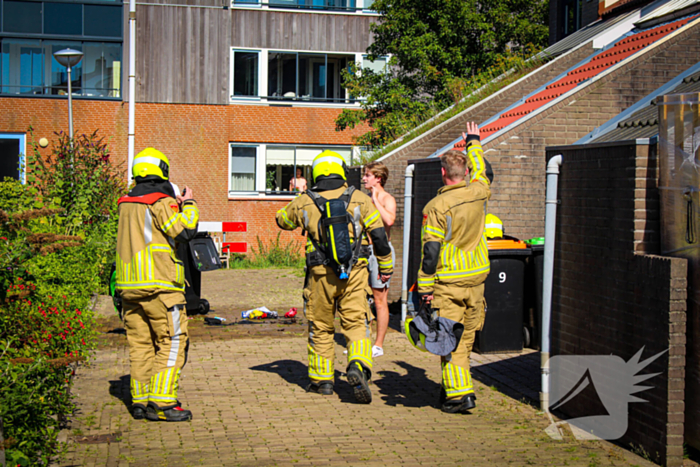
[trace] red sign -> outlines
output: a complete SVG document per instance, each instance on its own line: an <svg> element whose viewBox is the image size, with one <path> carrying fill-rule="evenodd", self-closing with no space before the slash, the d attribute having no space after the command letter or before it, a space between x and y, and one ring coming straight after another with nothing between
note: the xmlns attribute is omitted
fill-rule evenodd
<svg viewBox="0 0 700 467"><path fill-rule="evenodd" d="M222 232L247 232L247 222L222 222Z"/></svg>
<svg viewBox="0 0 700 467"><path fill-rule="evenodd" d="M247 253L247 242L224 242L222 246L222 253Z"/></svg>

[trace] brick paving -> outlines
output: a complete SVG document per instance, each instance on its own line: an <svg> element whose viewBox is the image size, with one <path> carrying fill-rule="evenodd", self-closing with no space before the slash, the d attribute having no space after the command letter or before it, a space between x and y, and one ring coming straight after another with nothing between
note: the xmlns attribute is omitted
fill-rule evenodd
<svg viewBox="0 0 700 467"><path fill-rule="evenodd" d="M60 466L219 466L330 465L334 466L375 465L522 466L526 465L619 466L650 466L655 465L608 442L577 441L570 436L562 442L550 439L543 431L550 423L546 415L522 399L537 399L539 355L534 351L518 355L473 355L477 408L469 415L445 415L436 407L440 376L438 358L413 349L399 333L391 332L387 337L384 356L375 361L372 390L374 398L370 405L355 404L351 389L341 373L347 360L337 345L336 395L327 397L306 393L306 345L304 336L213 339L194 340L190 348L190 361L183 371L180 400L195 413L192 423L159 423L132 420L127 411L129 372L127 347L120 345L99 350L90 364L79 369L75 386L79 410L66 433L70 447Z"/></svg>

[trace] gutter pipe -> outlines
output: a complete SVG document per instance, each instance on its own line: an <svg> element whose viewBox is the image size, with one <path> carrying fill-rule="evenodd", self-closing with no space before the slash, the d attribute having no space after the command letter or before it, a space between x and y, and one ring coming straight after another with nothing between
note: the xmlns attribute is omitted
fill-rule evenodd
<svg viewBox="0 0 700 467"><path fill-rule="evenodd" d="M414 164L411 164L406 167L405 174L404 205L403 234L402 274L401 313L401 328L403 329L407 314L408 294L408 274L409 248L411 221L412 201L413 196L412 191L413 182Z"/></svg>
<svg viewBox="0 0 700 467"><path fill-rule="evenodd" d="M129 75L128 79L129 83L128 96L128 164L127 168L128 172L127 176L130 184L132 180L132 170L135 151L135 76L136 28L136 0L130 0L129 5Z"/></svg>
<svg viewBox="0 0 700 467"><path fill-rule="evenodd" d="M541 377L540 407L544 412L549 413L550 374L549 369L550 345L551 308L554 261L554 253L557 205L559 201L557 197L557 190L559 170L562 163L562 155L556 155L548 161L546 172L546 203L545 226L545 249L543 279L542 310Z"/></svg>

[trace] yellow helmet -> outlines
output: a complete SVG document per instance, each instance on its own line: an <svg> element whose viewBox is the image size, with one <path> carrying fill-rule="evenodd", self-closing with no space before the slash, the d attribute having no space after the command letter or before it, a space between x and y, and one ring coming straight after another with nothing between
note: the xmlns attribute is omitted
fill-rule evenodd
<svg viewBox="0 0 700 467"><path fill-rule="evenodd" d="M325 150L313 159L313 179L315 184L318 177L322 176L339 175L344 180L346 180L345 161L338 153L329 150Z"/></svg>
<svg viewBox="0 0 700 467"><path fill-rule="evenodd" d="M421 333L415 326L410 326L414 318L413 316L407 316L404 325L404 331L411 345L412 345L420 351L427 352L425 345L425 334Z"/></svg>
<svg viewBox="0 0 700 467"><path fill-rule="evenodd" d="M487 214L485 220L485 234L487 238L498 238L503 237L503 224L501 220L496 216L492 214Z"/></svg>
<svg viewBox="0 0 700 467"><path fill-rule="evenodd" d="M133 164L132 173L134 177L146 177L151 175L155 175L164 180L169 180L169 162L167 157L161 152L153 148L149 147L137 154L134 159Z"/></svg>

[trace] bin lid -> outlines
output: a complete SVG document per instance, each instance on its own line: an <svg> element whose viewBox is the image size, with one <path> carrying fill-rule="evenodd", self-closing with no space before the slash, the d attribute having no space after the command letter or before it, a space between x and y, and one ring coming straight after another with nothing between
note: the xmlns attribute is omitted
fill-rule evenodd
<svg viewBox="0 0 700 467"><path fill-rule="evenodd" d="M545 238L543 237L536 237L523 241L527 244L532 245L544 245L545 241Z"/></svg>
<svg viewBox="0 0 700 467"><path fill-rule="evenodd" d="M489 250L522 249L527 249L528 247L526 243L522 241L512 238L501 238L497 239L487 239L487 245Z"/></svg>

